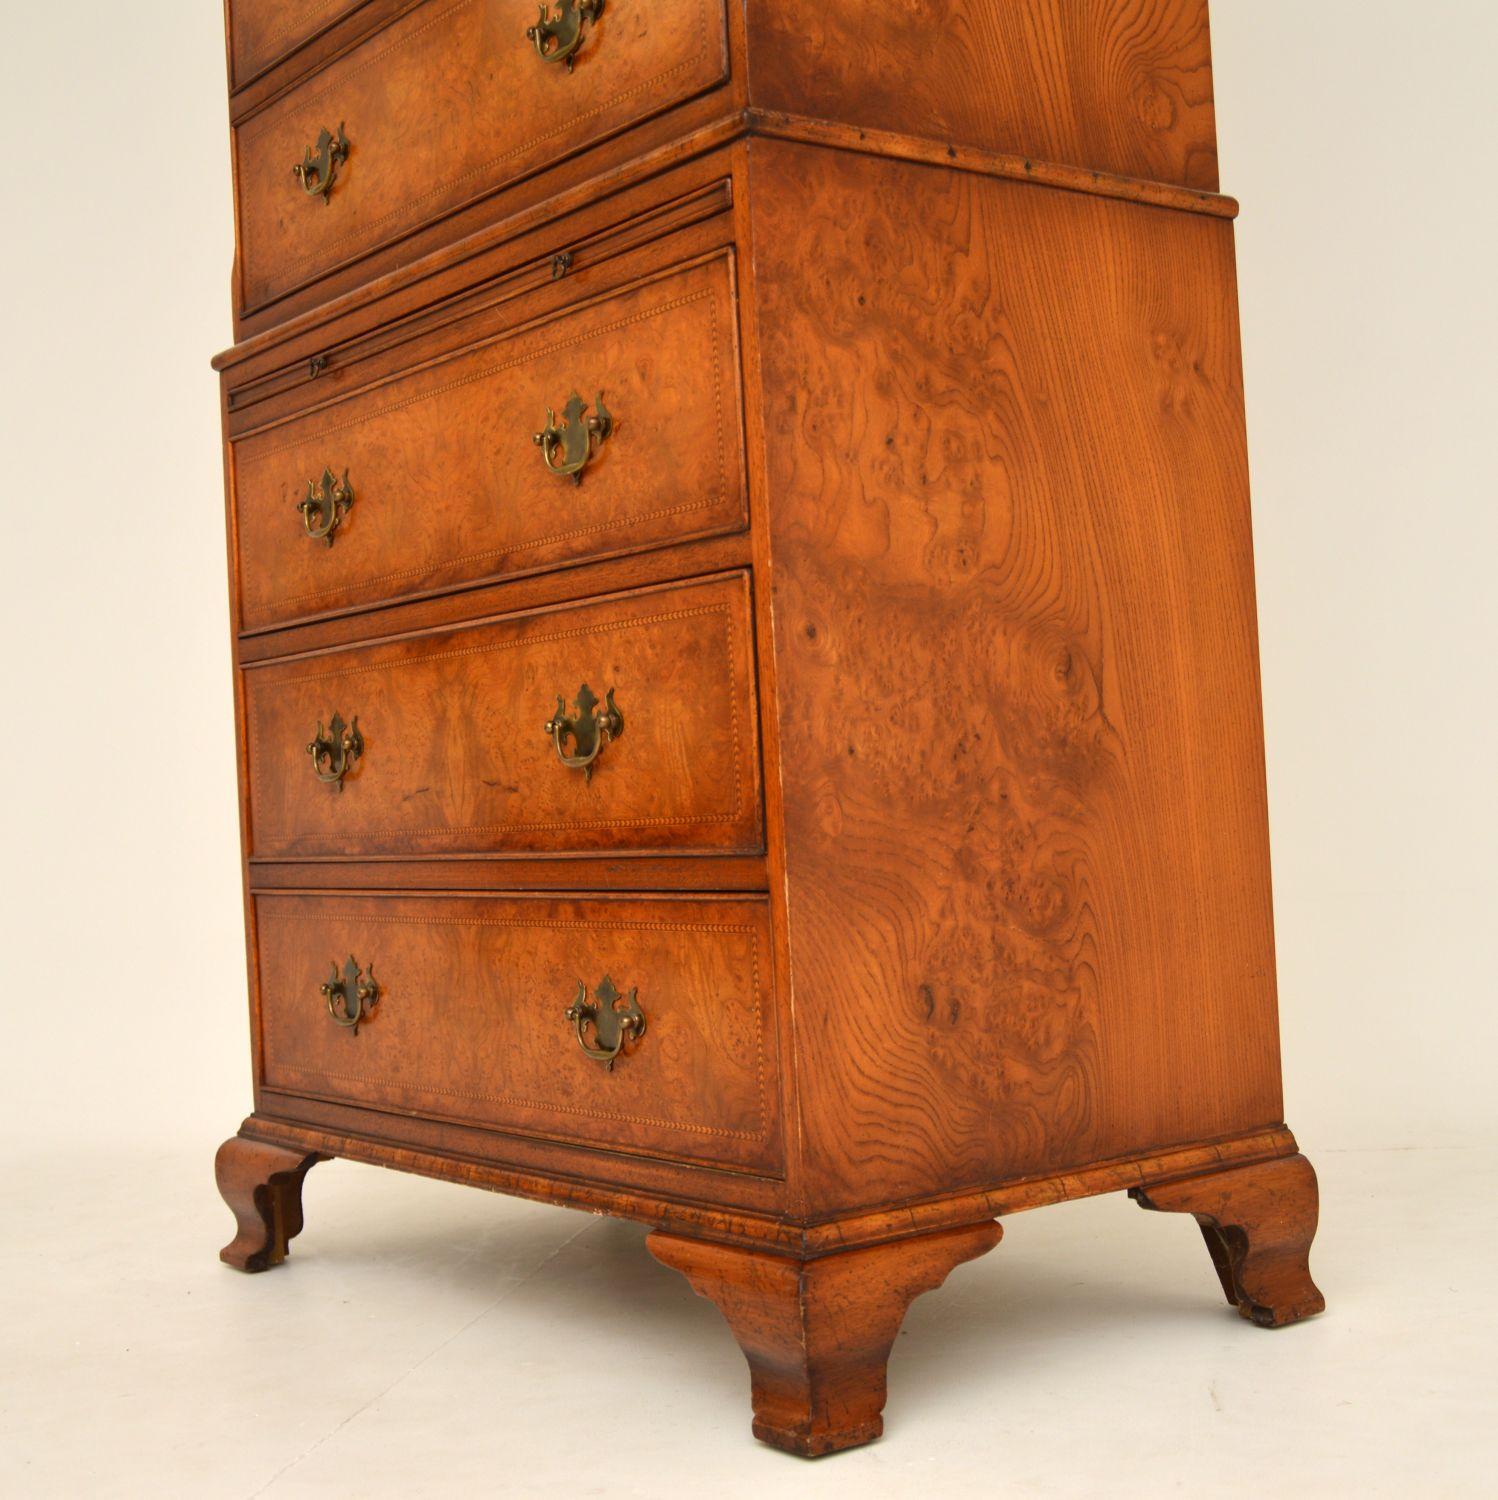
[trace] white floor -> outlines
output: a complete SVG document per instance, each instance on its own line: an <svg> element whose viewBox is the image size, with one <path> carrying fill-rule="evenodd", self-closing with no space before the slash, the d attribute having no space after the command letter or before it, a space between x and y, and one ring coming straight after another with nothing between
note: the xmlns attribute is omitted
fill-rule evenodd
<svg viewBox="0 0 1498 1500"><path fill-rule="evenodd" d="M1321 1319L1279 1332L1253 1329L1225 1308L1193 1223L1140 1212L1120 1195L1013 1217L1002 1246L914 1305L891 1363L886 1438L865 1449L810 1464L769 1451L750 1439L747 1370L716 1310L645 1253L642 1228L343 1163L321 1165L307 1181L307 1226L285 1267L259 1277L236 1276L215 1259L231 1221L211 1189L211 1142L193 1157L41 1158L11 1151L0 1272L0 1494L9 1497L400 1497L769 1497L1004 1495L1037 1496L1492 1496L1498 1467L1498 1389L1494 1361L1498 1151L1318 1152L1324 1207L1313 1267L1331 1307Z"/></svg>

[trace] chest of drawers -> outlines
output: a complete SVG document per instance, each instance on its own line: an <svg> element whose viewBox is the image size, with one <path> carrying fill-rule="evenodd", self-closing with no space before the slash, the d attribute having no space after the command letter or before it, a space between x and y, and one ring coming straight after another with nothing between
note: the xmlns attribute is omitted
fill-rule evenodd
<svg viewBox="0 0 1498 1500"><path fill-rule="evenodd" d="M909 1300L998 1242L1003 1214L1105 1190L1197 1218L1228 1301L1270 1327L1321 1309L1307 1269L1316 1181L1282 1119L1231 202L1218 194L1203 0L952 0L915 10L774 0L420 0L229 0L229 52L239 240L235 346L221 357L255 1095L253 1112L218 1155L219 1184L239 1226L222 1258L243 1271L278 1265L301 1227L300 1182L316 1161L341 1156L645 1221L651 1251L719 1306L749 1360L757 1436L806 1456L864 1443L881 1432L885 1363Z"/></svg>

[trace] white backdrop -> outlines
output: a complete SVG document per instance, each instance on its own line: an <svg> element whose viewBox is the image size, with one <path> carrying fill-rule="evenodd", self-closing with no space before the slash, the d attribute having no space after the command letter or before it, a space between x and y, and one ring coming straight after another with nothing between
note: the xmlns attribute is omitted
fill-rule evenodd
<svg viewBox="0 0 1498 1500"><path fill-rule="evenodd" d="M1498 393L1491 65L1498 48L1498 8L1484 0L1215 0L1213 7L1223 187L1244 199L1239 242L1254 487L1288 1117L1309 1150L1458 1141L1494 1127L1496 786L1494 405ZM217 395L207 357L228 342L231 233L220 8L203 0L151 0L147 5L0 0L7 45L0 57L3 321L0 459L4 864L0 877L0 1126L35 1143L201 1144L204 1164L249 1106Z"/></svg>

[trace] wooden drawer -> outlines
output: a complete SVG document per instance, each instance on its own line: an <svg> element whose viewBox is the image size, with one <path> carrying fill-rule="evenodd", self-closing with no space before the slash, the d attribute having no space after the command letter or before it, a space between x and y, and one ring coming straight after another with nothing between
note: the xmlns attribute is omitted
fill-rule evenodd
<svg viewBox="0 0 1498 1500"><path fill-rule="evenodd" d="M670 899L261 895L256 901L263 1085L289 1093L757 1172L775 1172L781 1165L777 1052L766 905L762 898ZM644 1031L609 1065L585 1054L567 1012L585 986L585 1004L596 1004L605 977L644 1017ZM322 994L321 985L340 978L349 957L379 989L359 1005L357 1028L334 1020L352 1015L339 993ZM582 1037L597 1052L600 1038L585 1018Z"/></svg>
<svg viewBox="0 0 1498 1500"><path fill-rule="evenodd" d="M229 0L228 25L232 85L239 86L365 4L367 0Z"/></svg>
<svg viewBox="0 0 1498 1500"><path fill-rule="evenodd" d="M241 308L246 314L509 183L683 101L723 80L727 67L724 0L660 0L655 5L607 4L567 67L541 60L525 31L538 20L535 0L427 0L246 120L235 131ZM292 170L327 130L336 140L341 127L348 150L325 196L307 191ZM327 176L310 175L306 186L319 187Z"/></svg>
<svg viewBox="0 0 1498 1500"><path fill-rule="evenodd" d="M260 858L618 850L750 852L763 847L748 578L736 572L701 583L655 589L247 668L243 672L251 853ZM611 689L624 726L585 771L563 765L547 725L561 697L572 716L584 683L602 701ZM335 767L315 764L307 746L336 713L362 736L362 753L340 783L318 780Z"/></svg>
<svg viewBox="0 0 1498 1500"><path fill-rule="evenodd" d="M732 257L726 254L635 285L586 306L431 360L431 336L412 341L406 371L350 397L240 439L233 447L241 626L249 630L449 587L741 529L746 521ZM533 437L554 409L558 423L573 391L594 409L601 395L614 427L574 480L551 472ZM332 506L303 515L297 508L315 484L323 506L335 486L323 474L353 491L327 541L313 536L335 512Z"/></svg>

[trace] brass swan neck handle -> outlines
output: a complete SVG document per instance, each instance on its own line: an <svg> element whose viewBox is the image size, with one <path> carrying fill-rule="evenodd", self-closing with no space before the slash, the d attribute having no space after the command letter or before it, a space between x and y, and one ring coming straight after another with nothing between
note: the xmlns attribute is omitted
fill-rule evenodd
<svg viewBox="0 0 1498 1500"><path fill-rule="evenodd" d="M568 769L583 769L586 781L591 781L594 765L604 746L620 736L624 727L624 718L614 702L614 688L608 688L603 709L599 712L599 699L584 682L577 691L573 714L567 714L565 701L559 694L555 714L545 724L544 731L553 741L559 760ZM566 748L570 741L571 751Z"/></svg>
<svg viewBox="0 0 1498 1500"><path fill-rule="evenodd" d="M312 539L325 541L328 546L332 546L335 532L346 516L354 501L355 496L346 468L340 480L330 468L325 468L319 481L308 481L306 496L296 504L296 510L301 514L306 534Z"/></svg>
<svg viewBox="0 0 1498 1500"><path fill-rule="evenodd" d="M344 778L352 769L364 752L364 740L358 726L358 715L354 716L352 724L346 726L339 713L335 712L326 730L320 721L313 739L305 748L312 761L314 771L319 781L335 785L341 793Z"/></svg>
<svg viewBox="0 0 1498 1500"><path fill-rule="evenodd" d="M627 1042L636 1041L643 1036L646 1028L645 1018L637 1003L637 990L631 989L626 998L606 974L596 989L594 999L589 1000L586 983L578 981L577 995L565 1014L574 1024L577 1042L586 1057L601 1063L610 1073ZM592 1026L593 1042L589 1042L586 1029Z"/></svg>
<svg viewBox="0 0 1498 1500"><path fill-rule="evenodd" d="M351 954L341 972L335 960L329 980L321 985L320 992L326 1001L329 1014L337 1025L352 1029L356 1036L360 1022L369 1015L381 992L373 974L373 962L364 971Z"/></svg>
<svg viewBox="0 0 1498 1500"><path fill-rule="evenodd" d="M533 441L542 451L543 460L550 471L560 476L570 477L580 485L583 469L597 454L614 430L614 417L606 406L600 391L595 398L593 414L587 415L587 404L574 389L563 410L564 421L559 425L554 409L547 408L547 425L533 436Z"/></svg>
<svg viewBox="0 0 1498 1500"><path fill-rule="evenodd" d="M328 203L340 166L348 159L349 143L344 130L344 123L340 123L336 135L323 126L320 132L316 144L305 148L302 161L293 165L292 172L308 197L320 197L324 204Z"/></svg>
<svg viewBox="0 0 1498 1500"><path fill-rule="evenodd" d="M572 72L574 56L585 38L585 29L588 24L596 23L604 8L604 0L557 0L554 15L546 2L540 5L537 23L526 30L526 36L533 44L537 53L546 63L562 63L568 72Z"/></svg>

